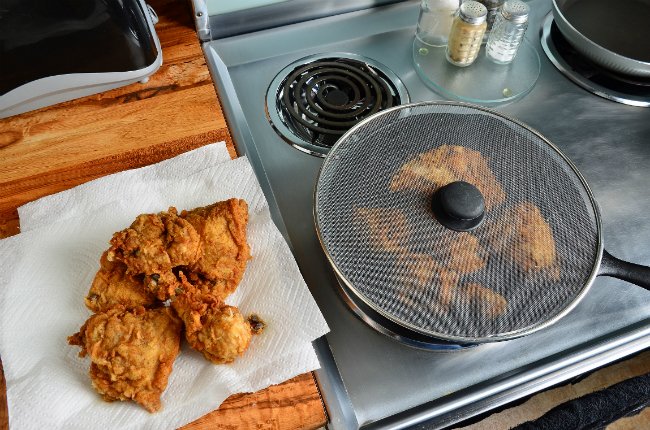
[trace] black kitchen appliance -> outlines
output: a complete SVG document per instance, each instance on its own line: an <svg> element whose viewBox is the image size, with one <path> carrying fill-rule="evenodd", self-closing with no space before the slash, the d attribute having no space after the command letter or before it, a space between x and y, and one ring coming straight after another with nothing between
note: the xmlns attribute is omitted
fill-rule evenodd
<svg viewBox="0 0 650 430"><path fill-rule="evenodd" d="M141 81L145 81L162 65L162 55L159 41L154 29L157 18L154 11L141 0L56 0L50 1L28 0L8 0L0 3L0 119L53 104Z"/></svg>

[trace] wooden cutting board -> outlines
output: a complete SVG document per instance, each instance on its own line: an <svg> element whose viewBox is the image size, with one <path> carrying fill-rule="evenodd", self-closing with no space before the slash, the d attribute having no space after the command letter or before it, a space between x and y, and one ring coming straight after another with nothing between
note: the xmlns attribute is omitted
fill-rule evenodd
<svg viewBox="0 0 650 430"><path fill-rule="evenodd" d="M156 27L163 49L163 65L146 84L136 84L5 119L0 121L0 238L19 233L18 206L41 197L67 189L104 175L154 163L209 143L226 141L232 157L237 156L194 29L189 3L170 0L149 0L160 19ZM186 429L312 429L325 425L326 415L313 375L307 373L279 385L251 394L235 395L224 402L219 409L188 425ZM6 386L0 361L0 430L8 429Z"/></svg>

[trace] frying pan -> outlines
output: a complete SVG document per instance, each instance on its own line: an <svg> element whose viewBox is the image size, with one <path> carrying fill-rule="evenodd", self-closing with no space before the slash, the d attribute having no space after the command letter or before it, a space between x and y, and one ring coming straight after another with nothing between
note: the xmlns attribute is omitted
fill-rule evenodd
<svg viewBox="0 0 650 430"><path fill-rule="evenodd" d="M560 32L576 50L595 63L611 71L632 76L650 78L650 0L553 0L553 16Z"/></svg>
<svg viewBox="0 0 650 430"><path fill-rule="evenodd" d="M463 345L499 341L526 335L553 324L573 309L587 293L597 276L614 276L650 290L650 268L617 259L604 250L599 208L588 185L573 163L552 143L532 128L500 113L479 106L448 102L426 102L398 106L381 112L357 124L336 142L322 165L315 190L314 212L317 235L328 259L341 282L348 305L375 329L417 346L438 340ZM531 265L521 264L529 249L519 244L519 237L545 231L553 231L553 261ZM522 207L537 213L538 224L532 229L517 227ZM476 187L471 193L458 192L441 192L459 181ZM528 248L549 248L536 238ZM483 199L476 204L476 190Z"/></svg>

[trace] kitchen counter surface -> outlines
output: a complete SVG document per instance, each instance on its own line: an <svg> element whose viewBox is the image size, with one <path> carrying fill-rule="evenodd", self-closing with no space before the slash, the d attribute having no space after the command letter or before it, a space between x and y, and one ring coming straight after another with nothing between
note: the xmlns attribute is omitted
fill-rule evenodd
<svg viewBox="0 0 650 430"><path fill-rule="evenodd" d="M225 140L233 158L236 153L193 27L189 3L170 0L150 0L160 19L156 27L163 49L163 67L145 84L137 83L126 87L0 120L0 238L20 233L17 207L25 203L111 173L154 163L206 144ZM282 384L251 394L234 395L224 402L220 408L185 427L189 429L240 428L308 429L323 426L326 421L326 414L312 374L304 374ZM541 415L557 404L630 378L650 372L650 351L607 367L574 384L570 384L536 395L523 404L500 412L471 425L471 429L504 429ZM650 414L647 409L638 415L617 421L608 428L621 429L642 428L650 422ZM8 429L8 419L5 383L0 362L0 430Z"/></svg>

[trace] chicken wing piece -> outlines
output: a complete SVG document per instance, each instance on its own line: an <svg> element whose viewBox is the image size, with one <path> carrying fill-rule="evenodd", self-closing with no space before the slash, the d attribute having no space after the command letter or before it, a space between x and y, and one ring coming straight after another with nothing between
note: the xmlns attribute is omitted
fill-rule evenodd
<svg viewBox="0 0 650 430"><path fill-rule="evenodd" d="M246 237L246 233L248 218L248 206L244 200L232 198L226 201L219 202L212 205L182 212L181 217L194 227L201 239L203 252L199 259L194 263L189 265L189 272L194 273L194 282L204 281L203 285L206 290L214 289L217 296L224 297L231 293L235 290L242 278L248 261L251 257L250 250Z"/></svg>
<svg viewBox="0 0 650 430"><path fill-rule="evenodd" d="M470 233L466 232L454 232L448 247L448 256L446 259L446 268L465 274L477 271L486 266L486 251L481 245L477 237Z"/></svg>
<svg viewBox="0 0 650 430"><path fill-rule="evenodd" d="M88 355L91 359L90 374L93 387L107 401L122 400L132 400L144 407L148 412L155 412L161 408L160 396L165 389L175 359L179 352L182 323L168 308L162 308L147 310L141 306L128 311L120 305L106 312L95 314L88 319L78 332L68 338L68 344L81 346L80 357Z"/></svg>
<svg viewBox="0 0 650 430"><path fill-rule="evenodd" d="M482 315L490 319L493 319L505 313L507 306L507 301L502 295L491 289L483 286L477 283L470 283L460 288L458 298L460 303L472 305L478 308Z"/></svg>
<svg viewBox="0 0 650 430"><path fill-rule="evenodd" d="M494 175L485 159L480 152L462 146L452 145L444 145L421 154L414 159L404 164L391 180L390 191L413 190L428 192L432 192L452 182L461 180L472 184L478 188L485 200L486 209L491 210L505 201L505 193L501 185Z"/></svg>
<svg viewBox="0 0 650 430"><path fill-rule="evenodd" d="M88 293L85 299L85 303L88 309L95 313L108 311L109 309L118 305L123 305L126 309L134 308L138 306L149 307L155 305L157 302L153 294L144 288L142 277L126 274L127 268L123 263L117 262L110 262L107 258L108 250L102 254L100 261L100 268L95 277Z"/></svg>
<svg viewBox="0 0 650 430"><path fill-rule="evenodd" d="M517 204L506 210L504 216L499 218L497 222L490 226L490 242L494 250L508 257L524 272L535 272L546 270L554 273L557 260L555 242L551 228L544 218L539 208L529 201Z"/></svg>
<svg viewBox="0 0 650 430"><path fill-rule="evenodd" d="M409 253L400 257L397 264L403 266L406 281L417 289L434 289L436 292L436 304L441 306L444 309L448 309L455 297L458 283L460 279L460 275L456 272L447 268L431 256L424 254Z"/></svg>
<svg viewBox="0 0 650 430"><path fill-rule="evenodd" d="M129 274L142 274L149 275L170 272L173 267L194 264L201 255L201 249L199 235L191 224L178 216L175 207L170 207L168 211L157 214L142 214L137 217L130 227L114 234L110 242L111 246L107 257L109 261L120 261L127 265Z"/></svg>
<svg viewBox="0 0 650 430"><path fill-rule="evenodd" d="M249 345L253 334L261 332L264 323L257 317L249 321L244 318L236 307L227 305L210 294L204 294L195 289L186 282L183 282L184 293L177 296L172 302L172 306L183 321L185 326L185 336L188 343L192 348L202 353L206 359L216 364L230 363L245 352Z"/></svg>
<svg viewBox="0 0 650 430"><path fill-rule="evenodd" d="M367 237L370 244L376 251L383 252L395 252L400 253L407 252L408 234L409 234L407 218L401 210L393 208L362 208L355 208L355 216Z"/></svg>

